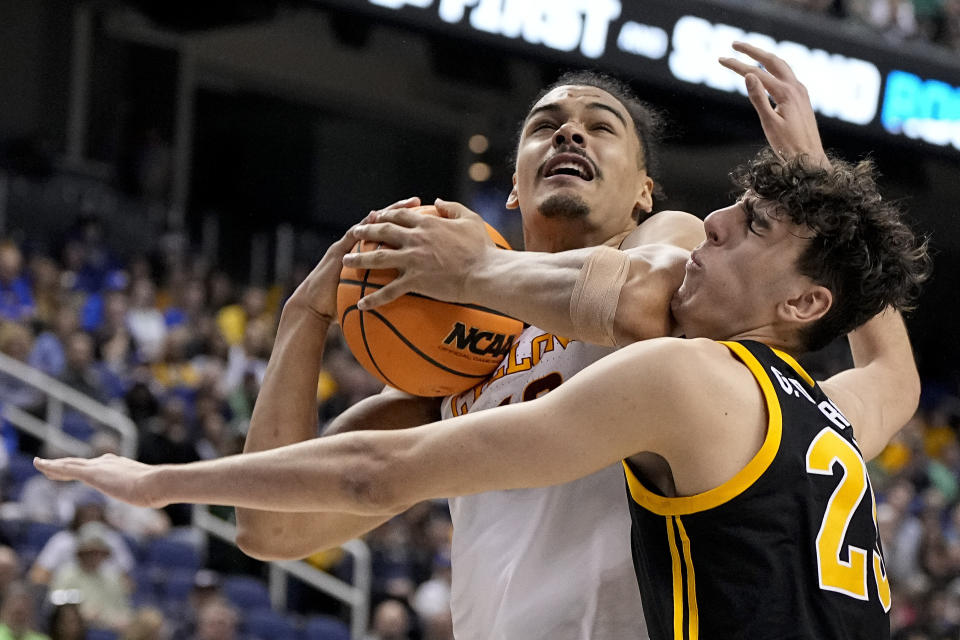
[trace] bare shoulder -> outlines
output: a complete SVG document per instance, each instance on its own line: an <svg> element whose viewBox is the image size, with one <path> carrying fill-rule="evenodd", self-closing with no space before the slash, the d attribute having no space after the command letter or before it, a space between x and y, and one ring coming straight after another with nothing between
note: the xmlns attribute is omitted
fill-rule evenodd
<svg viewBox="0 0 960 640"><path fill-rule="evenodd" d="M677 246L689 251L702 242L705 237L702 221L691 213L670 210L654 213L643 221L622 243L621 248L626 248L649 244L663 243Z"/></svg>

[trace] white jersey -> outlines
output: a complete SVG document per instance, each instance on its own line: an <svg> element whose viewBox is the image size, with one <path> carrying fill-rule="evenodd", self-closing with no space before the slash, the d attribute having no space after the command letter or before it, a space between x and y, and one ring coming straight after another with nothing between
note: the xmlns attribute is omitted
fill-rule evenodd
<svg viewBox="0 0 960 640"><path fill-rule="evenodd" d="M450 499L453 523L451 607L456 640L617 640L647 638L630 545L630 523L622 466L617 464L581 479L566 484L542 488L492 492ZM444 418L535 398L551 390L587 366L613 350L557 337L531 326L525 330L491 378L474 389L445 399L441 410Z"/></svg>

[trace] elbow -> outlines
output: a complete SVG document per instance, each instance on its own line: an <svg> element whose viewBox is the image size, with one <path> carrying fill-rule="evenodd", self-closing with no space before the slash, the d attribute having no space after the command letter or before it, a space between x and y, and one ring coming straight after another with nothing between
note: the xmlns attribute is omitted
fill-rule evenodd
<svg viewBox="0 0 960 640"><path fill-rule="evenodd" d="M401 457L396 450L390 449L371 438L363 438L363 442L359 443L353 463L348 465L341 477L341 488L349 505L349 510L355 510L368 515L387 515L399 512L411 501L405 494L405 488L409 486L408 478L403 475Z"/></svg>
<svg viewBox="0 0 960 640"><path fill-rule="evenodd" d="M920 377L916 369L912 368L907 378L904 382L903 393L905 400L905 409L909 414L907 420L914 415L919 406L922 389Z"/></svg>
<svg viewBox="0 0 960 640"><path fill-rule="evenodd" d="M297 549L290 548L285 542L291 539L290 535L282 525L271 526L268 531L262 526L253 526L249 521L249 514L245 517L241 515L239 508L237 514L237 524L236 543L243 553L257 560L264 561L298 560L309 554Z"/></svg>

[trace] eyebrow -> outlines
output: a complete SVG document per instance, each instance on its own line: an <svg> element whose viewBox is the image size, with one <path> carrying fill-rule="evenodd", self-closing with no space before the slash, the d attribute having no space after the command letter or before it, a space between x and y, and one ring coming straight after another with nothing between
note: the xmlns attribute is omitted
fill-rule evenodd
<svg viewBox="0 0 960 640"><path fill-rule="evenodd" d="M626 129L628 127L627 122L621 113L614 108L606 104L599 102L592 102L587 105L587 108L604 110L614 115ZM527 123L537 115L544 112L555 113L562 111L562 107L557 104L548 104L533 108L525 119Z"/></svg>

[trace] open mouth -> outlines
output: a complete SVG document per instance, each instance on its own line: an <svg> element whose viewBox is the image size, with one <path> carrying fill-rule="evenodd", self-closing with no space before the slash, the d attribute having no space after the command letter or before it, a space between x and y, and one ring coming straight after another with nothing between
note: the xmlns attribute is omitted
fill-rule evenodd
<svg viewBox="0 0 960 640"><path fill-rule="evenodd" d="M577 177L586 181L590 181L594 179L595 173L593 166L586 158L577 154L569 153L563 153L557 155L552 158L544 165L542 173L545 178L561 175Z"/></svg>

